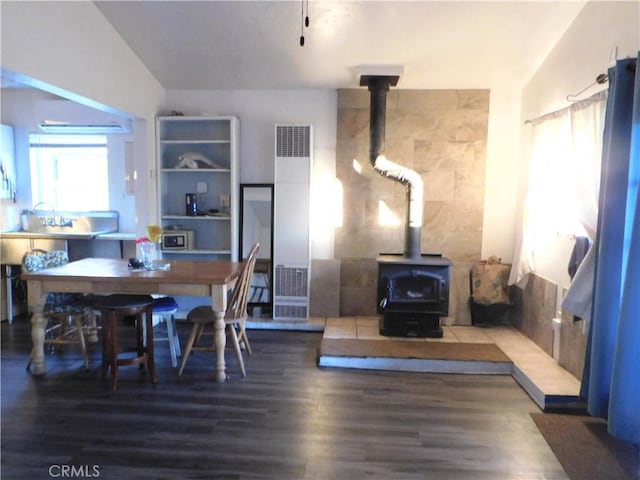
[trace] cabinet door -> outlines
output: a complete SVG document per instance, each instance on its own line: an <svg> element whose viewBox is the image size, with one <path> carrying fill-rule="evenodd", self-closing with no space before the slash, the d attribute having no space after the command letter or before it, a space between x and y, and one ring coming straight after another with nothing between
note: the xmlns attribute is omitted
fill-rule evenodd
<svg viewBox="0 0 640 480"><path fill-rule="evenodd" d="M47 251L61 250L67 252L67 241L58 239L32 239L32 243L31 241L32 248L36 248L41 249Z"/></svg>
<svg viewBox="0 0 640 480"><path fill-rule="evenodd" d="M2 264L11 265L19 265L22 263L22 259L25 253L29 251L31 247L31 242L29 238L2 238L0 241L0 257L2 260Z"/></svg>
<svg viewBox="0 0 640 480"><path fill-rule="evenodd" d="M58 250L67 251L67 240L34 238L0 238L0 257L2 260L2 264L11 265L21 265L23 256L32 249L36 248L48 251Z"/></svg>
<svg viewBox="0 0 640 480"><path fill-rule="evenodd" d="M10 198L15 200L16 192L16 170L14 144L14 131L12 126L6 125L0 125L0 198Z"/></svg>

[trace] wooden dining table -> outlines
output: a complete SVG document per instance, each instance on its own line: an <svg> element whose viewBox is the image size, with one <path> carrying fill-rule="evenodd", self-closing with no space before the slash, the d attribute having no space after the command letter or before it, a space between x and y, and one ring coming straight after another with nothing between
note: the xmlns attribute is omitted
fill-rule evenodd
<svg viewBox="0 0 640 480"><path fill-rule="evenodd" d="M226 379L226 371L224 355L226 341L224 317L227 306L227 293L236 281L242 266L242 262L218 261L207 262L187 261L168 261L168 269L147 270L130 268L126 259L86 258L63 265L35 272L23 273L22 277L27 283L29 309L32 314L31 320L32 354L32 373L37 376L46 373L44 346L46 319L43 312L48 292L77 292L99 294L121 293L150 295L155 294L178 296L198 296L209 297L216 317L215 332L216 360L215 364L216 380L223 383Z"/></svg>

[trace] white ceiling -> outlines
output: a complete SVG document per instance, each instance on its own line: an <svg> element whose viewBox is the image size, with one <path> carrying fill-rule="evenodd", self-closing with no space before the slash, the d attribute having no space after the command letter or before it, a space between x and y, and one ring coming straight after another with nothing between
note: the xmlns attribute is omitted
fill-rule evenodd
<svg viewBox="0 0 640 480"><path fill-rule="evenodd" d="M403 66L404 70L397 88L495 88L501 86L522 87L531 76L583 7L585 1L510 1L485 2L479 1L351 1L345 0L237 1L95 1L96 5L164 87L168 89L231 89L354 88L358 86L357 67L361 65ZM299 46L303 5L309 11L310 27L304 29L305 46Z"/></svg>

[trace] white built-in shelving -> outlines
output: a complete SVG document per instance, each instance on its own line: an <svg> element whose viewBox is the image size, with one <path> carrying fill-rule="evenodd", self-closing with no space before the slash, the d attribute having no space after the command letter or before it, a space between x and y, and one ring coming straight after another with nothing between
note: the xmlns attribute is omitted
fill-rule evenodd
<svg viewBox="0 0 640 480"><path fill-rule="evenodd" d="M158 187L161 226L165 232L178 231L193 231L194 241L191 249L179 250L163 249L163 257L200 260L237 260L238 242L238 182L237 177L239 122L237 118L232 116L217 117L199 116L160 116L156 122ZM182 157L186 152L201 155L212 163L196 161L197 169L179 165ZM187 215L186 194L197 194L197 216Z"/></svg>

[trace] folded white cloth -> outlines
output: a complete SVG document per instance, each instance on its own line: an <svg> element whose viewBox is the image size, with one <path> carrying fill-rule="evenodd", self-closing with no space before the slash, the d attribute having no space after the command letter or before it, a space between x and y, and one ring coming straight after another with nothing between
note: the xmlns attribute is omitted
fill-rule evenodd
<svg viewBox="0 0 640 480"><path fill-rule="evenodd" d="M570 311L576 316L588 321L590 320L592 304L595 268L595 247L590 248L578 269L568 290L562 303L562 307Z"/></svg>

